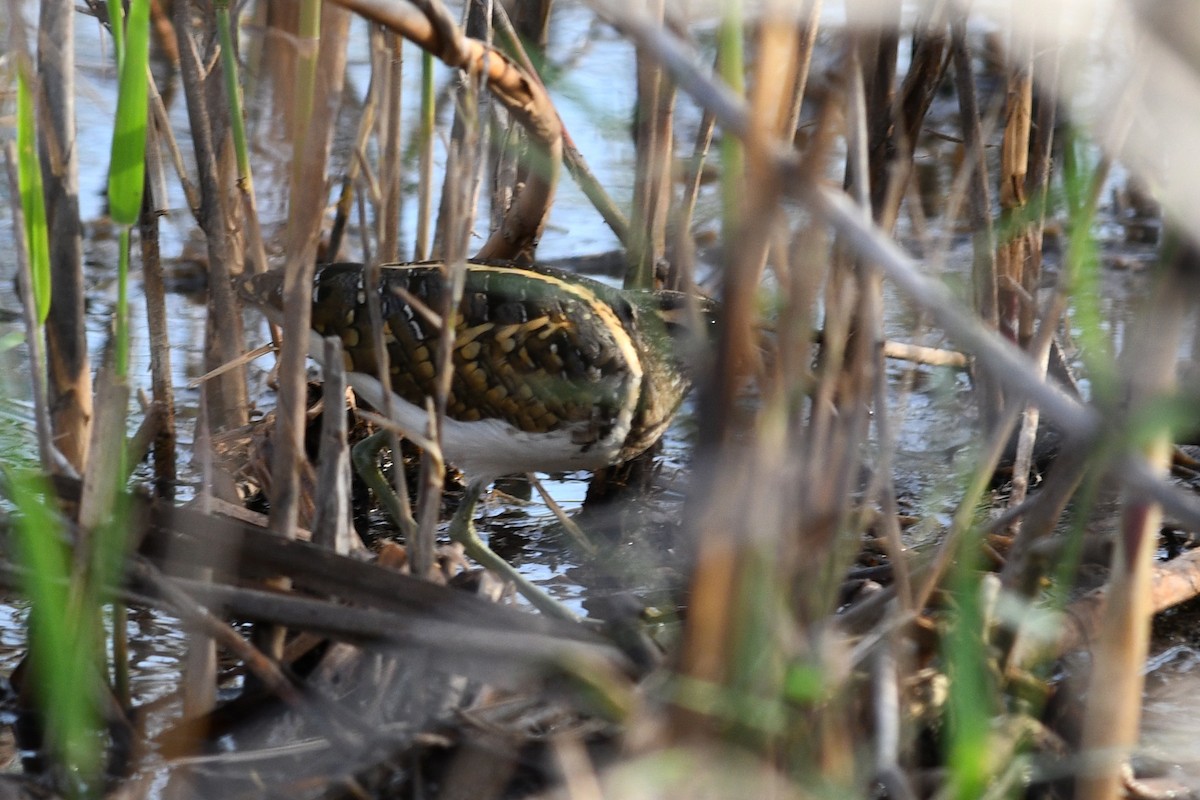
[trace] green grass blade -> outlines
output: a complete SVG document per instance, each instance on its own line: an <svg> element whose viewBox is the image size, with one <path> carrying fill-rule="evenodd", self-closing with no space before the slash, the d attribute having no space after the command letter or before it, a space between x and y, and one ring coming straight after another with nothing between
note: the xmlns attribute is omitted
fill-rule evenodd
<svg viewBox="0 0 1200 800"><path fill-rule="evenodd" d="M143 193L148 96L149 0L132 0L125 35L126 44L124 57L120 62L120 80L116 122L113 135L108 188L108 195L111 218L120 225L132 225L137 222L140 212Z"/></svg>
<svg viewBox="0 0 1200 800"><path fill-rule="evenodd" d="M57 520L48 508L49 489L40 476L21 470L6 470L11 499L20 513L16 527L17 556L25 569L22 588L35 609L30 626L31 648L37 659L35 666L41 708L47 713L48 731L53 745L66 761L69 770L87 784L101 765L98 745L93 659L95 626L69 611L69 559Z"/></svg>
<svg viewBox="0 0 1200 800"><path fill-rule="evenodd" d="M50 272L47 223L41 171L36 139L35 112L32 93L24 70L18 70L18 127L17 134L18 156L18 176L32 278L36 317L39 324L43 324L48 316L50 303Z"/></svg>

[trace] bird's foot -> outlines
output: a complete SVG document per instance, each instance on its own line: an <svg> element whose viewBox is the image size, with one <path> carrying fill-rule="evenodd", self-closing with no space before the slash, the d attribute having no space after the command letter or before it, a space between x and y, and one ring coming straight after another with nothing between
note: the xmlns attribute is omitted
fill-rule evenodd
<svg viewBox="0 0 1200 800"><path fill-rule="evenodd" d="M533 605L544 614L571 621L578 622L580 618L561 603L555 600L518 571L483 542L474 525L474 513L479 498L486 487L485 482L473 482L468 485L462 501L451 521L448 533L452 540L461 544L466 554L482 566L504 579L512 582L516 589Z"/></svg>
<svg viewBox="0 0 1200 800"><path fill-rule="evenodd" d="M352 449L352 461L356 472L384 507L395 525L407 539L415 534L416 527L411 510L406 503L402 502L385 477L379 465L379 453L385 448L389 447L392 434L386 430L379 430L356 444ZM401 456L398 451L392 456L396 465L395 469L402 469Z"/></svg>

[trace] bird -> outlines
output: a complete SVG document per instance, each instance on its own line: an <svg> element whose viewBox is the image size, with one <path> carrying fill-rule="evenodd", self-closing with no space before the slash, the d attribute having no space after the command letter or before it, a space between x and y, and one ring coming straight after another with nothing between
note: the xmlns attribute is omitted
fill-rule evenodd
<svg viewBox="0 0 1200 800"><path fill-rule="evenodd" d="M476 535L471 519L478 499L493 479L512 474L600 469L632 459L660 440L692 383L679 339L694 329L688 319L712 322L713 303L671 291L622 291L595 280L555 269L469 260L456 317L450 381L440 442L444 459L464 472L468 487L450 528L450 538L461 542L469 555L490 568L500 566ZM448 272L443 262L383 264L372 287L364 264L344 262L320 266L314 273L309 354L320 361L323 336L338 336L342 341L347 380L359 398L380 411L386 407L368 309L368 294L378 294L392 393L389 415L400 430L419 440L429 428L428 399L435 393L436 361ZM282 322L282 272L269 272L240 280L239 293L274 322Z"/></svg>

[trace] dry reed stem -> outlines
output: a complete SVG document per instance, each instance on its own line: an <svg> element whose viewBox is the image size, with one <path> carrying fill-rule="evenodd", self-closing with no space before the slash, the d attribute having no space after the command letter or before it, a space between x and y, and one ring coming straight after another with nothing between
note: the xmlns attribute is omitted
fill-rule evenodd
<svg viewBox="0 0 1200 800"><path fill-rule="evenodd" d="M969 224L973 233L972 285L975 308L981 321L990 328L997 328L1000 317L998 302L997 275L989 182L984 152L984 144L966 30L966 15L963 11L951 20L951 48L966 156L964 168L969 176L966 191ZM990 430L995 424L1002 410L1003 398L1000 389L987 373L979 376L978 395L983 430Z"/></svg>
<svg viewBox="0 0 1200 800"><path fill-rule="evenodd" d="M671 166L674 155L674 86L655 60L638 53L636 59L636 77L637 109L635 115L635 162L631 227L627 244L629 267L625 277L625 288L650 289L655 285L656 266L665 255L668 217L672 200ZM665 6L663 0L653 0L646 10L662 25Z"/></svg>
<svg viewBox="0 0 1200 800"><path fill-rule="evenodd" d="M382 187L382 199L377 212L378 231L377 236L378 247L376 259L382 262L396 262L399 258L399 226L402 197L403 157L401 137L401 112L403 93L403 80L402 39L394 33L385 30L383 37L385 46L381 55L390 56L384 65L377 65L373 73L373 81L378 81L383 102L379 121L381 126L380 161L379 171Z"/></svg>
<svg viewBox="0 0 1200 800"><path fill-rule="evenodd" d="M271 467L269 526L280 538L294 538L302 505L301 476L307 467L304 444L307 385L306 362L311 321L312 280L327 196L325 176L331 143L334 114L341 93L345 67L349 15L338 8L321 8L318 18L311 21L320 37L301 40L293 91L292 182L284 244L286 262L283 281L283 331L277 362L279 381ZM271 658L282 657L285 630L266 626L255 630L255 643ZM267 581L268 585L286 589L286 581ZM312 38L314 31L301 31Z"/></svg>
<svg viewBox="0 0 1200 800"><path fill-rule="evenodd" d="M1143 668L1148 649L1152 610L1150 603L1154 556L1163 509L1151 499L1127 492L1123 504L1120 532L1116 539L1108 597L1096 646L1081 745L1087 763L1076 784L1078 795L1101 800L1118 797L1121 787L1121 767L1137 740L1144 677ZM1148 298L1119 361L1129 403L1128 413L1133 420L1155 401L1169 395L1174 388L1176 360L1186 318L1192 310L1200 257L1195 247L1170 235L1163 254L1165 272ZM1143 448L1148 467L1165 476L1170 460L1170 430L1160 425Z"/></svg>
<svg viewBox="0 0 1200 800"><path fill-rule="evenodd" d="M367 160L366 151L371 133L375 124L379 90L374 77L366 95L366 99L359 118L354 147L342 181L341 191L336 206L334 221L330 228L324 259L331 262L338 261L346 226L349 222L356 194L356 187L361 174L366 173L368 182L374 179L369 170L362 169ZM362 257L368 262L372 259L365 250Z"/></svg>
<svg viewBox="0 0 1200 800"><path fill-rule="evenodd" d="M147 342L150 362L151 384L156 406L161 412L161 426L154 439L154 472L155 490L158 495L168 499L174 497L176 478L176 449L177 445L174 390L171 377L170 338L165 296L166 292L159 247L159 215L164 212L166 191L163 176L157 122L147 126L147 185L155 190L145 192L139 223L139 236L146 308Z"/></svg>
<svg viewBox="0 0 1200 800"><path fill-rule="evenodd" d="M207 91L208 81L220 78L216 71L206 73L192 31L192 4L186 1L173 4L173 17L181 53L180 66L199 179L201 203L197 211L200 227L205 231L210 273L205 344L205 367L211 370L236 358L244 349L241 317L233 293L231 278L240 264L239 250L232 236L231 210L227 206L227 196L219 175L217 161L218 143L225 130L216 128L208 106ZM220 376L209 386L208 411L212 416L210 423L214 430L246 424L248 405L244 372L238 371Z"/></svg>
<svg viewBox="0 0 1200 800"><path fill-rule="evenodd" d="M323 399L324 411L322 415L321 436L317 460L316 503L312 525L314 543L344 555L354 549L358 539L352 523L351 492L351 470L347 436L347 416L345 412L346 382L341 338L331 336L324 339Z"/></svg>
<svg viewBox="0 0 1200 800"><path fill-rule="evenodd" d="M84 470L93 412L92 383L86 334L81 221L79 215L79 166L80 146L76 139L75 100L75 7L69 0L50 0L39 4L37 79L35 89L39 155L41 164L51 272L51 312L45 324L46 387L56 447L78 472ZM25 44L19 9L15 3L9 6L14 43Z"/></svg>
<svg viewBox="0 0 1200 800"><path fill-rule="evenodd" d="M432 570L445 470L441 447L441 435L454 372L453 360L458 311L466 283L466 256L478 198L482 140L479 128L479 101L484 77L478 73L468 73L459 97L461 112L456 121L456 136L450 144L440 226L445 261L443 265L445 285L440 308L432 309L441 319L435 365L436 384L433 396L426 401L429 418L428 439L436 446L426 449L422 456L417 516L418 528L410 547L414 572L421 567Z"/></svg>

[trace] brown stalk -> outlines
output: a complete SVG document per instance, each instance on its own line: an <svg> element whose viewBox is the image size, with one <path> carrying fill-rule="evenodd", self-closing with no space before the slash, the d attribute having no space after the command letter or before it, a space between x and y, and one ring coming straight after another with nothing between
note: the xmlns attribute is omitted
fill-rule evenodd
<svg viewBox="0 0 1200 800"><path fill-rule="evenodd" d="M286 261L283 285L284 325L278 363L280 381L271 467L270 530L284 538L294 538L299 516L301 471L306 462L303 445L306 404L306 360L311 316L312 282L326 197L325 177L332 135L332 126L344 76L349 15L334 7L322 6L319 43L315 57L315 84L306 87L300 80L296 84L296 112L310 111L309 119L294 119L292 190L285 243ZM255 631L258 647L275 658L281 656L284 630L267 628ZM314 55L305 53L300 64ZM311 98L302 94L306 89L312 92Z"/></svg>
<svg viewBox="0 0 1200 800"><path fill-rule="evenodd" d="M1057 103L1054 98L1058 87L1059 47L1049 47L1039 56L1032 58L1031 65L1039 84L1034 113L1038 119L1029 132L1029 159L1025 191L1030 197L1036 211L1036 217L1029 222L1025 245L1028 249L1023 260L1022 289L1035 299L1042 279L1042 245L1048 204ZM1013 466L1013 487L1009 504L1019 504L1026 493L1041 411L1031 405L1026 411L1019 435L1017 451ZM1031 345L1031 351L1039 365L1050 356L1050 350L1057 341L1056 332L1059 319L1065 312L1064 288L1059 286L1041 324L1045 325L1052 320L1054 328L1044 333L1048 339L1044 358L1039 344ZM1035 303L1021 303L1020 341L1024 342L1025 331L1031 327ZM1099 198L1091 198L1089 207L1094 208Z"/></svg>
<svg viewBox="0 0 1200 800"><path fill-rule="evenodd" d="M478 105L480 84L469 78L460 94L460 102L463 109L461 135L451 143L447 167L448 184L453 188L444 207L445 217L442 221L446 287L441 308L431 309L440 315L442 321L436 355L436 387L429 406L430 437L438 446L425 451L421 464L421 491L417 516L419 527L414 542L419 544L422 558L432 567L437 524L439 517L445 470L440 450L441 432L453 375L453 360L457 318L466 280L466 256L479 184L477 165L481 162Z"/></svg>
<svg viewBox="0 0 1200 800"><path fill-rule="evenodd" d="M51 278L51 309L45 326L48 396L56 447L78 472L84 469L93 410L92 386L85 327L81 224L79 216L79 148L76 141L74 4L67 0L54 0L40 4L37 62L37 104L38 138L48 231ZM9 18L15 22L19 14L14 12Z"/></svg>
<svg viewBox="0 0 1200 800"><path fill-rule="evenodd" d="M691 603L680 650L678 671L688 679L705 684L766 687L774 680L744 656L753 641L777 641L779 618L771 611L774 595L795 578L796 561L779 551L794 544L785 534L799 505L801 475L789 452L787 390L774 395L781 403L759 417L756 425L738 412L736 400L740 385L749 378L769 387L757 358L755 295L762 266L771 243L779 235L781 183L771 164L770 142L791 132L777 129L789 121L777 113L778 106L790 104L792 85L761 79L754 82L751 93L752 115L746 145L746 173L733 185L745 201L729 224L724 250L725 271L722 282L722 319L715 363L702 388L700 417L705 421L696 461L702 466L695 478L684 527L697 531L697 554L691 577ZM780 74L796 63L800 34L795 26L762 25L755 71L759 76ZM685 702L671 710L672 735L679 740L724 736ZM657 41L643 43L647 54L662 58ZM738 442L736 434L748 428L753 447Z"/></svg>
<svg viewBox="0 0 1200 800"><path fill-rule="evenodd" d="M1027 208L1027 184L1030 167L1030 139L1033 122L1033 44L1025 38L1015 38L1010 44L1007 97L1000 160L1000 229L1009 231L1007 239L996 244L996 299L1001 333L1025 346L1033 335L1033 315L1036 310L1037 284L1028 273L1032 258L1033 228L1031 223L1017 223ZM1038 425L1038 409L1030 407L1022 419L1018 451L1013 468L1013 488L1008 500L1015 504L1025 499L1031 458ZM1033 355L1042 369L1050 352L1049 338L1042 355Z"/></svg>
<svg viewBox="0 0 1200 800"><path fill-rule="evenodd" d="M877 221L883 218L893 162L896 154L892 132L895 126L893 100L899 38L900 6L896 4L880 5L857 0L847 4L847 19L859 63L865 98L865 131L866 165L869 172L864 175L854 173L855 159L847 158L848 183L868 187L871 213Z"/></svg>
<svg viewBox="0 0 1200 800"><path fill-rule="evenodd" d="M1032 335L1032 311L1014 288L1026 286L1026 264L1030 256L1030 227L1026 224L1016 225L1017 220L1026 207L1033 97L1033 46L1028 38L1014 38L1010 44L1004 131L1002 140L999 180L1000 226L1009 232L1009 238L998 244L996 256L997 296L1000 330L1015 341L1024 345Z"/></svg>
<svg viewBox="0 0 1200 800"><path fill-rule="evenodd" d="M399 222L401 213L403 156L401 138L401 119L403 76L402 39L390 31L384 31L382 54L390 57L379 72L374 72L381 90L382 107L379 120L381 131L379 174L382 186L382 196L378 211L378 248L376 259L383 263L399 261Z"/></svg>
<svg viewBox="0 0 1200 800"><path fill-rule="evenodd" d="M673 123L675 88L655 58L649 57L638 49L636 61L637 105L634 136L636 151L631 224L627 246L629 253L629 266L625 278L625 288L650 289L655 286L655 268L665 255L668 213L671 205L671 166L674 150L673 145L674 127ZM663 23L665 6L661 0L648 3L647 11L658 24Z"/></svg>
<svg viewBox="0 0 1200 800"><path fill-rule="evenodd" d="M211 113L210 96L223 90L218 66L206 73L193 33L192 3L185 1L173 4L173 18L180 47L180 69L185 92L200 187L201 206L193 210L206 237L210 272L205 344L205 368L210 371L239 356L244 349L241 316L234 298L231 279L240 269L240 252L232 235L232 213L224 187L232 183L222 181L218 168L218 149L225 140L228 126L218 123ZM247 417L247 399L244 370L234 370L218 376L208 387L210 421L214 430L245 424Z"/></svg>
<svg viewBox="0 0 1200 800"><path fill-rule="evenodd" d="M159 145L167 147L175 173L190 209L197 209L201 206L200 193L188 174L183 155L172 130L169 116L162 97L155 82L152 79L149 83L150 95L150 109L156 129L156 137L159 141Z"/></svg>
<svg viewBox="0 0 1200 800"><path fill-rule="evenodd" d="M190 632L182 665L181 690L184 718L196 718L211 711L216 702L217 676L216 640L200 629ZM193 511L208 517L213 513L214 490L218 474L214 467L214 452L206 408L207 386L202 384L200 391L199 412L194 433L194 448L200 471L201 481ZM172 557L183 566L179 571L182 576L201 584L211 583L215 572L214 566L197 561L186 548L174 543L168 550L168 560ZM231 550L225 558L230 559L234 557Z"/></svg>
<svg viewBox="0 0 1200 800"><path fill-rule="evenodd" d="M373 75L360 116L352 157L349 160L342 182L341 193L338 198L334 220L329 233L324 256L327 261L338 261L346 226L351 218L352 208L357 195L356 187L362 173L366 150L371 133L375 125L377 109L379 105L380 83ZM373 44L377 35L383 35L377 30L372 32L370 39ZM370 261L370 257L365 250L363 256L366 261ZM373 56L376 49L372 46Z"/></svg>
<svg viewBox="0 0 1200 800"><path fill-rule="evenodd" d="M962 122L965 157L965 169L969 169L968 218L972 233L973 252L972 275L975 307L982 323L994 329L999 323L994 239L987 167L984 155L984 143L973 77L970 52L967 42L965 11L953 15L951 22L951 50ZM1003 402L998 385L985 373L980 375L977 387L981 422L985 431L993 430L1001 412Z"/></svg>
<svg viewBox="0 0 1200 800"><path fill-rule="evenodd" d="M169 323L166 310L165 287L159 249L159 215L164 212L165 187L163 178L157 124L152 122L147 128L147 177L139 228L146 308L152 392L156 403L162 410L162 423L154 440L155 493L167 500L174 497L176 478L176 449L175 402L171 372Z"/></svg>
<svg viewBox="0 0 1200 800"><path fill-rule="evenodd" d="M838 548L836 535L850 515L856 477L861 468L861 452L870 424L868 413L883 375L882 294L881 273L869 260L854 257L849 249L837 242L829 287L840 296L835 307L846 315L839 323L842 355L837 361L830 357L826 374L833 390L829 396L837 415L826 418L823 425L835 444L823 459L817 450L808 450L810 471L828 471L827 495L811 507L824 510L824 539L811 542L829 555L818 591L809 593L816 596L818 613L829 613L835 586L839 584L853 554L848 547ZM852 30L847 42L844 72L847 137L846 182L848 192L864 214L875 215L878 193L873 189L877 170L882 181L886 167L871 161L887 151L876 140L887 133L881 121L890 111L877 105L890 105L892 75L895 41L872 30ZM902 585L902 598L907 602L909 592L898 540L891 548L900 565L896 574ZM892 446L887 437L880 440L881 452ZM885 466L890 459L881 453ZM877 417L887 413L882 406Z"/></svg>
<svg viewBox="0 0 1200 800"><path fill-rule="evenodd" d="M1083 723L1082 749L1086 763L1076 782L1077 796L1104 800L1122 795L1121 767L1137 741L1144 675L1152 612L1150 601L1155 549L1163 508L1148 497L1127 490L1123 499L1121 529L1115 543L1108 596L1094 653L1091 683ZM1200 253L1193 243L1173 233L1164 246L1164 271L1137 318L1138 322L1120 359L1131 414L1135 418L1156 400L1170 393L1174 385L1176 357L1200 272ZM1170 461L1171 437L1169 429L1160 427L1142 449L1150 468L1164 476Z"/></svg>
<svg viewBox="0 0 1200 800"><path fill-rule="evenodd" d="M350 457L347 440L347 416L345 412L346 382L341 338L331 336L324 339L323 378L323 407L321 437L317 459L316 504L312 525L313 543L331 549L340 554L346 554L353 549L355 533L351 517Z"/></svg>

